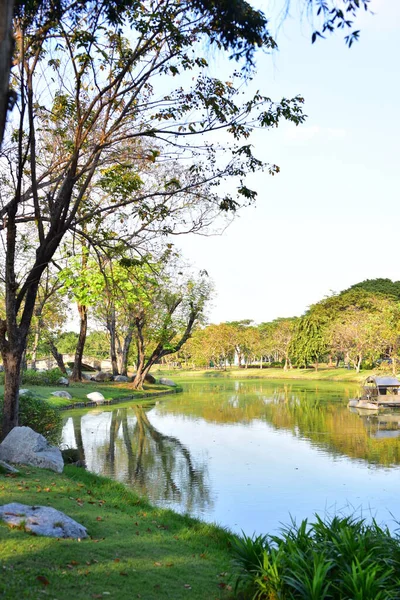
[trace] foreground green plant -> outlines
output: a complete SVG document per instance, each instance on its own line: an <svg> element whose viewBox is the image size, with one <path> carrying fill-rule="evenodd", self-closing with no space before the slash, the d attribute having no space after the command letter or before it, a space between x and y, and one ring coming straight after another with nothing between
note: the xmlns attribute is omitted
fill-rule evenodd
<svg viewBox="0 0 400 600"><path fill-rule="evenodd" d="M60 440L62 425L62 419L58 409L45 400L38 397L33 392L28 392L20 396L19 405L19 412L18 417L20 426L28 426L38 433L42 434L51 443L57 445ZM0 401L0 424L3 411L3 399L1 396Z"/></svg>
<svg viewBox="0 0 400 600"><path fill-rule="evenodd" d="M236 574L236 591L240 588L245 596L258 600L264 599L273 600L391 600L399 597L400 575L400 541L398 535L392 535L388 529L380 527L375 521L368 523L363 519L337 516L324 520L317 516L312 524L305 520L298 525L294 522L282 530L280 535L249 537L245 535L232 541Z"/></svg>

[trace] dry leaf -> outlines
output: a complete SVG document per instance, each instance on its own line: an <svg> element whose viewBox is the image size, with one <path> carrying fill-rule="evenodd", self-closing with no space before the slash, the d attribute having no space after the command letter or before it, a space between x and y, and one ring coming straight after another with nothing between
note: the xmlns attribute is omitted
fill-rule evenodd
<svg viewBox="0 0 400 600"><path fill-rule="evenodd" d="M35 578L44 585L46 586L49 585L50 582L49 581L45 576L40 575Z"/></svg>
<svg viewBox="0 0 400 600"><path fill-rule="evenodd" d="M192 589L190 584L184 584L184 588L187 589Z"/></svg>

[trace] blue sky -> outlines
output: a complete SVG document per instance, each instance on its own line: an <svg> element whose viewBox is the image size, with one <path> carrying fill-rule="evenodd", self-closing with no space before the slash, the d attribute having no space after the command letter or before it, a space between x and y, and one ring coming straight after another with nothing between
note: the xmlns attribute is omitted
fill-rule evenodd
<svg viewBox="0 0 400 600"><path fill-rule="evenodd" d="M400 119L399 114L400 2L393 0L372 0L373 16L365 14L360 18L361 38L350 50L345 46L342 33L310 45L310 24L295 17L285 20L278 33L279 53L259 56L257 74L253 85L274 98L301 93L305 99L306 123L298 128L285 125L271 132L257 131L252 141L259 156L281 166L281 173L274 177L264 174L255 175L250 181L259 194L256 206L244 209L223 235L209 238L189 237L175 240L191 263L207 270L216 283L217 293L210 316L212 322L250 318L260 322L284 316L301 315L308 306L333 291L339 291L366 278L385 277L400 280L399 163ZM259 5L269 15L268 6L260 0ZM212 68L218 67L218 58L214 58Z"/></svg>

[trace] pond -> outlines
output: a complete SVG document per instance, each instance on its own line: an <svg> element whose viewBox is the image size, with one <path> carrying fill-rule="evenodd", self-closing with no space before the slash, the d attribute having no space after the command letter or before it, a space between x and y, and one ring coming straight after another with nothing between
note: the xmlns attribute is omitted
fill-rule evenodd
<svg viewBox="0 0 400 600"><path fill-rule="evenodd" d="M182 512L249 534L277 531L281 524L318 514L353 511L369 519L374 517L396 529L395 519L400 518L399 502L400 450L400 412L388 411L370 414L347 408L348 399L356 394L357 388L350 384L257 380L236 381L216 378L183 381L185 393L164 397L152 407L120 405L64 415L63 443L78 448L90 471L110 477L126 484L155 504Z"/></svg>

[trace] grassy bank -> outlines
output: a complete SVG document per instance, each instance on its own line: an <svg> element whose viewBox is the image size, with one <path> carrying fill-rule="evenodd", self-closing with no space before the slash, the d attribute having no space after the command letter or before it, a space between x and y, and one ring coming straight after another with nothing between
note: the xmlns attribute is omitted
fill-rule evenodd
<svg viewBox="0 0 400 600"><path fill-rule="evenodd" d="M313 368L303 369L289 369L285 371L281 368L262 368L264 369L252 368L248 369L228 368L225 370L216 370L212 369L204 370L165 370L155 371L153 375L160 376L169 376L178 381L182 379L197 378L221 378L244 379L281 379L327 381L362 383L369 375L376 374L376 372L371 370L364 370L358 373L354 370L350 370L343 368L330 368L322 365L317 371Z"/></svg>
<svg viewBox="0 0 400 600"><path fill-rule="evenodd" d="M20 598L39 599L46 597L59 600L99 598L114 598L118 600L141 598L145 600L165 598L181 599L185 598L214 600L231 596L229 582L230 554L228 533L224 530L172 512L153 507L120 484L94 475L73 467L66 467L63 475L32 468L22 468L20 475L13 477L0 475L1 503L18 502L31 505L47 505L59 509L87 527L91 538L82 541L46 538L32 535L16 528L11 529L2 522L0 526L0 597L10 599Z"/></svg>
<svg viewBox="0 0 400 600"><path fill-rule="evenodd" d="M62 386L52 385L40 386L27 384L20 387L31 391L37 396L49 402L52 406L56 406L62 408L84 402L90 402L86 395L96 391L102 393L107 401L112 400L119 401L124 399L138 401L145 400L152 396L156 397L161 394L169 393L174 393L181 390L181 388L172 388L168 386L160 384L146 384L143 390L133 390L131 384L127 383L99 383L91 381L70 384L68 388ZM52 396L52 392L62 390L69 391L73 400ZM0 394L3 394L4 386L0 386Z"/></svg>

